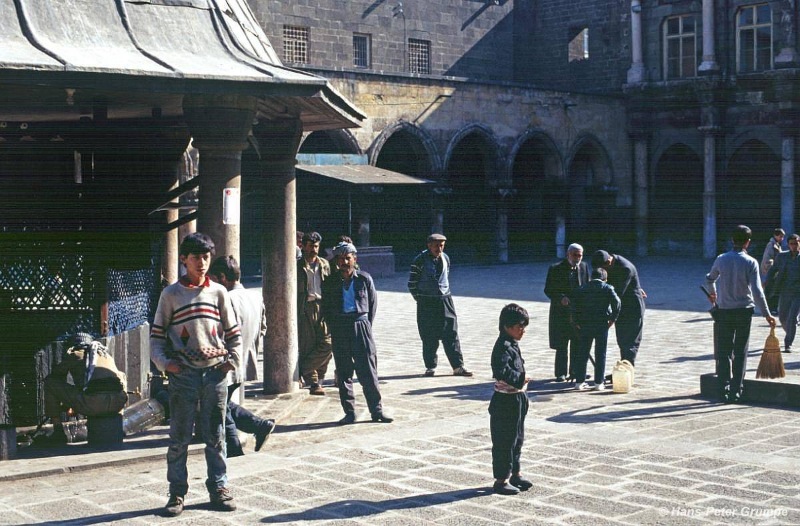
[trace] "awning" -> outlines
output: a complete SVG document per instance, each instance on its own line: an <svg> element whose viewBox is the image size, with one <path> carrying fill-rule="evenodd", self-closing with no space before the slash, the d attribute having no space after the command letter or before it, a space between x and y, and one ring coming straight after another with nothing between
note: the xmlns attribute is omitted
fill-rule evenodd
<svg viewBox="0 0 800 526"><path fill-rule="evenodd" d="M258 113L265 118L299 116L306 131L357 126L367 116L342 96L322 77L286 67L281 62L245 0L0 0L0 84L35 86L39 91L30 95L29 100L0 101L0 121L30 120L32 115L51 120L79 120L81 107L100 97L107 103L111 119L121 112L120 107L138 106L130 93L147 92L154 99L157 94L242 94L258 97ZM166 99L160 104L164 116L181 111L180 102ZM154 106L142 103L144 117ZM47 87L61 90L61 94L45 91Z"/></svg>
<svg viewBox="0 0 800 526"><path fill-rule="evenodd" d="M370 165L296 165L296 172L304 173L321 176L343 182L350 185L427 185L436 184L436 181L412 176L380 168Z"/></svg>

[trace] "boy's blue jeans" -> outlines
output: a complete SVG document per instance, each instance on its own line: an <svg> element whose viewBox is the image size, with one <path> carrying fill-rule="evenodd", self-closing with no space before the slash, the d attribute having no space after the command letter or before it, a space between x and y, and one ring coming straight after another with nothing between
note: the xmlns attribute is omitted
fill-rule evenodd
<svg viewBox="0 0 800 526"><path fill-rule="evenodd" d="M608 332L608 325L601 325L596 327L582 327L579 333L579 355L574 372L578 386L584 382L586 374L588 362L593 340L595 347L595 357L594 380L596 384L600 384L604 383L607 350Z"/></svg>
<svg viewBox="0 0 800 526"><path fill-rule="evenodd" d="M167 476L170 486L170 495L186 495L188 488L187 456L189 444L192 438L196 412L198 434L205 443L205 455L207 466L207 477L206 484L209 494L227 485L224 422L227 403L227 378L218 368L194 369L185 366L180 373L169 375L170 415L170 435L167 456Z"/></svg>

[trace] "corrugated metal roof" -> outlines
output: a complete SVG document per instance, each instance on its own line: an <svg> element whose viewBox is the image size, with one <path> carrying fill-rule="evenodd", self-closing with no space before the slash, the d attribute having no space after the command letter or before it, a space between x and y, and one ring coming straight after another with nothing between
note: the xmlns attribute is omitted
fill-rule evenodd
<svg viewBox="0 0 800 526"><path fill-rule="evenodd" d="M97 74L128 78L132 89L139 83L152 90L202 93L207 82L231 84L224 91L232 93L243 92L267 99L277 96L302 98L301 117L318 129L353 126L365 118L364 114L335 91L324 78L283 66L245 0L0 0L0 82L23 83L36 79L37 84L56 85L60 82L68 88L97 87ZM208 89L220 92L218 85ZM153 79L166 81L153 84Z"/></svg>
<svg viewBox="0 0 800 526"><path fill-rule="evenodd" d="M435 181L416 177L380 168L370 165L297 165L295 170L326 177L354 185L415 185L436 184Z"/></svg>

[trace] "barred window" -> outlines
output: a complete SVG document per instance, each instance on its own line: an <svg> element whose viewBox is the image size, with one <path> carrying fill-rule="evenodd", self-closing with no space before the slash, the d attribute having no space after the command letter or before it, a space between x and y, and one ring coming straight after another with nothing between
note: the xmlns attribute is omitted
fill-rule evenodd
<svg viewBox="0 0 800 526"><path fill-rule="evenodd" d="M772 40L772 15L770 6L766 4L743 7L737 14L737 72L744 73L768 70L772 68L773 51Z"/></svg>
<svg viewBox="0 0 800 526"><path fill-rule="evenodd" d="M409 72L421 74L431 74L430 53L430 41L414 39L408 39L408 52Z"/></svg>
<svg viewBox="0 0 800 526"><path fill-rule="evenodd" d="M367 34L353 34L353 66L360 68L371 68L371 35Z"/></svg>
<svg viewBox="0 0 800 526"><path fill-rule="evenodd" d="M284 61L292 63L302 63L304 64L308 62L308 52L309 30L307 27L292 26L283 26L283 33Z"/></svg>
<svg viewBox="0 0 800 526"><path fill-rule="evenodd" d="M686 15L667 18L664 26L664 69L667 79L685 78L696 76L697 49L696 44L696 24L694 15Z"/></svg>

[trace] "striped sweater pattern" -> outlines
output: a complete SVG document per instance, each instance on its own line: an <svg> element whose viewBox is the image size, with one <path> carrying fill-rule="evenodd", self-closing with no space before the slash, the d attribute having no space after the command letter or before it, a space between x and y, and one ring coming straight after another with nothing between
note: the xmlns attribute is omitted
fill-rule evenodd
<svg viewBox="0 0 800 526"><path fill-rule="evenodd" d="M228 360L238 369L241 355L241 332L229 297L224 287L215 283L209 283L208 286L191 287L178 282L169 286L162 291L150 334L151 358L160 371L165 370L166 364L170 359L176 359L192 368L203 368L217 365Z"/></svg>

